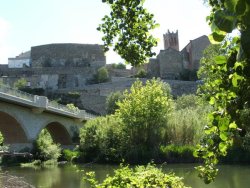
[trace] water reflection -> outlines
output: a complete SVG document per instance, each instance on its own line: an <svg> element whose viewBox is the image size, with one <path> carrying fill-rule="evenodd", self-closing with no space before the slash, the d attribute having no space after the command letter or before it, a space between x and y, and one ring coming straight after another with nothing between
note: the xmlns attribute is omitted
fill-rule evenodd
<svg viewBox="0 0 250 188"><path fill-rule="evenodd" d="M85 188L89 186L82 180L82 176L83 172L80 170L89 171L95 171L97 179L102 180L106 177L106 174L113 174L114 169L118 168L118 166L106 165L98 165L64 165L56 167L50 168L43 168L35 169L31 168L11 167L6 167L1 170L7 171L11 174L23 177L29 183L34 185L39 188ZM243 166L239 165L224 165L219 167L220 169L218 177L214 183L207 185L202 182L197 176L197 173L194 169L194 164L178 164L176 165L169 165L163 166L163 170L167 172L174 172L176 175L184 177L185 184L195 188L246 188L250 187L250 180L249 176L250 172L250 166L248 165Z"/></svg>

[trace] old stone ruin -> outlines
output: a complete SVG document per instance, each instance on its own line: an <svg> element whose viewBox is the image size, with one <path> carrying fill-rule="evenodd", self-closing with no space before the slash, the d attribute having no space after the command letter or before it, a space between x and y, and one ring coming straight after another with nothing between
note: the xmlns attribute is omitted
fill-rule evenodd
<svg viewBox="0 0 250 188"><path fill-rule="evenodd" d="M158 77L169 83L172 88L173 95L177 96L186 93L194 93L198 84L193 80L197 80L196 73L199 67L199 63L203 50L210 44L207 36L202 36L190 41L180 52L179 49L179 43L178 32L168 32L163 35L164 39L164 47L155 58L150 59L149 63L144 66L134 70L126 69L118 69L114 68L110 65L106 65L106 58L102 49L102 45L94 44L76 44L70 43L50 44L31 47L31 50L13 58L8 58L8 65L0 65L0 81L11 86L21 78L27 79L27 87L32 89L39 88L43 90L43 94L48 96L52 99L60 99L59 101L65 103L74 103L79 107L97 114L105 114L105 104L106 98L111 92L122 91L129 88L135 80L133 76L139 69L143 68L147 73L146 78ZM105 83L93 84L91 81L101 67L105 67L108 71L110 79Z"/></svg>

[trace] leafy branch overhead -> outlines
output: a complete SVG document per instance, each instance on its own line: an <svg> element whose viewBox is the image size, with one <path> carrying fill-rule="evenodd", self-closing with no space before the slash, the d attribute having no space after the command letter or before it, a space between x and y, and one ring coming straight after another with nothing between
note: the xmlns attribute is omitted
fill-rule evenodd
<svg viewBox="0 0 250 188"><path fill-rule="evenodd" d="M210 59L203 59L203 63L199 73L205 74L204 84L201 88L203 94L210 102L214 109L212 113L209 114L209 122L205 129L206 136L199 146L197 152L196 150L195 155L203 158L205 165L196 168L200 171L199 176L203 178L206 183L213 181L217 173L216 165L220 157L227 155L227 151L233 144L236 139L239 143L239 137L244 137L246 132L250 132L250 128L249 124L250 118L243 115L250 111L250 27L250 0L209 0L209 4L212 9L210 15L207 19L212 31L210 38L211 42L220 44L220 49L216 51L216 56ZM232 38L228 37L228 34L234 30L238 30L239 35Z"/></svg>
<svg viewBox="0 0 250 188"><path fill-rule="evenodd" d="M158 25L153 18L154 15L150 13L143 7L144 3L144 0L103 0L101 1L110 5L111 11L110 15L106 15L102 20L104 22L98 26L97 30L102 31L104 35L102 39L104 42L104 51L107 52L113 45L113 50L117 52L125 61L133 66L137 66L146 63L147 59L156 54L152 52L152 48L157 45L157 40L150 33L151 30L155 29Z"/></svg>

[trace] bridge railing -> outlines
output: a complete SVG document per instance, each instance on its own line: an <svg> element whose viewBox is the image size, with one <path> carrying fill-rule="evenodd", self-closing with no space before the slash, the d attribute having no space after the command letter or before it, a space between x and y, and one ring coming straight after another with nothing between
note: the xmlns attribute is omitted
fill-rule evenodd
<svg viewBox="0 0 250 188"><path fill-rule="evenodd" d="M34 102L34 95L21 91L17 89L6 86L7 85L0 84L0 92L14 96L27 100L29 100L33 102Z"/></svg>
<svg viewBox="0 0 250 188"><path fill-rule="evenodd" d="M78 109L72 109L64 105L58 103L54 101L49 101L48 103L48 107L50 107L65 111L71 113L75 114L76 115L80 113L80 110Z"/></svg>
<svg viewBox="0 0 250 188"><path fill-rule="evenodd" d="M2 84L0 84L0 93L6 94L12 96L17 97L23 100L27 100L37 105L38 101L42 104L39 104L40 107L51 108L53 109L51 110L55 110L68 113L73 115L74 116L84 117L86 119L91 119L96 117L95 115L88 113L87 112L83 110L79 110L77 107L73 108L73 107L71 108L68 106L60 104L54 101L49 101L46 96L45 98L44 96L45 100L41 100L41 97L43 96L38 96L27 93L7 86Z"/></svg>

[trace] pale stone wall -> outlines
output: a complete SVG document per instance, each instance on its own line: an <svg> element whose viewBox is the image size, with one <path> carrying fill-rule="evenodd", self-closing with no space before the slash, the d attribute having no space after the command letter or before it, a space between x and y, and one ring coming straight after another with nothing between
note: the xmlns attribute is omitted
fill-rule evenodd
<svg viewBox="0 0 250 188"><path fill-rule="evenodd" d="M69 44L50 44L32 47L31 50L31 66L34 67L93 67L98 68L106 65L106 59L101 45L93 44L71 44L67 43Z"/></svg>
<svg viewBox="0 0 250 188"><path fill-rule="evenodd" d="M182 69L182 58L181 54L177 51L171 48L166 49L168 50L161 50L158 56L157 57L158 60L160 65L160 77L164 79L164 78L169 79L179 79L179 75Z"/></svg>

